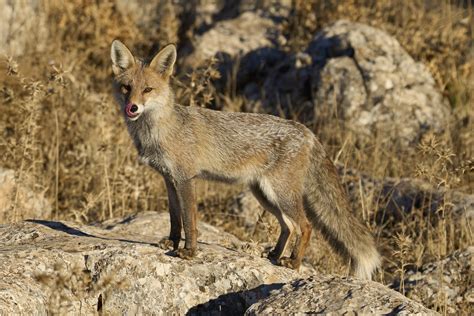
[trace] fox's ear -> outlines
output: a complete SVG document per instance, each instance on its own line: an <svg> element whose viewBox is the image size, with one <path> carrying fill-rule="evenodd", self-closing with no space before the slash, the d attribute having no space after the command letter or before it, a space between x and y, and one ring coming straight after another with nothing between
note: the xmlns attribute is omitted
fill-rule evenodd
<svg viewBox="0 0 474 316"><path fill-rule="evenodd" d="M135 60L132 54L128 48L124 44L118 40L113 40L111 47L111 52L112 68L115 75L118 75L125 71L131 67L135 64Z"/></svg>
<svg viewBox="0 0 474 316"><path fill-rule="evenodd" d="M154 57L150 63L149 67L153 69L164 76L167 77L171 76L173 69L177 56L176 48L174 44L169 44L160 50L158 54Z"/></svg>

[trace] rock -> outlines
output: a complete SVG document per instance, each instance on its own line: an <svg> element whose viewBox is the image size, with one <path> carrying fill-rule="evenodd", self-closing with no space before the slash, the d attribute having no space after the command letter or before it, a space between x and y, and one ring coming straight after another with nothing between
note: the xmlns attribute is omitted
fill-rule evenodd
<svg viewBox="0 0 474 316"><path fill-rule="evenodd" d="M259 250L205 223L199 223L199 251L195 259L185 260L175 257L158 242L168 235L169 222L167 213L144 212L124 218L111 220L96 225L82 226L67 222L35 220L0 226L0 314L93 314L98 312L105 314L195 314L220 313L232 315L241 315L254 303L249 313L270 312L268 302L272 302L273 311L291 311L297 303L301 308L292 311L316 310L336 311L387 312L391 311L410 312L428 312L423 307L378 283L338 277L315 275L314 271L298 272L271 264L268 260L260 257ZM282 310L281 303L287 297L291 302ZM292 281L312 275L311 279Z"/></svg>
<svg viewBox="0 0 474 316"><path fill-rule="evenodd" d="M249 246L239 241L234 237L204 223L199 224L199 251L197 258L188 261L171 256L167 251L157 246L158 242L168 234L169 226L168 215L149 212L123 219L110 221L94 226L81 226L66 222L30 221L0 226L0 314L44 314L48 313L71 314L93 314L98 311L108 314L139 314L168 313L183 314L192 308L197 309L219 296L235 293L233 308L242 308L241 314L250 305L280 283L287 282L302 275L295 271L277 266L264 259Z"/></svg>
<svg viewBox="0 0 474 316"><path fill-rule="evenodd" d="M388 142L396 142L404 146L416 143L427 131L439 133L448 128L450 121L450 111L447 103L437 89L434 79L425 66L419 62L415 62L393 37L378 29L363 24L346 21L339 21L325 28L315 36L305 52L288 56L271 70L266 77L264 85L265 96L263 100L266 107L274 110L279 103L284 109L305 106L311 101L314 105L313 116L336 115L345 121L348 127L355 130L360 137L377 135ZM257 95L253 94L246 97L255 99Z"/></svg>
<svg viewBox="0 0 474 316"><path fill-rule="evenodd" d="M14 171L6 169L0 167L0 223L16 221L26 219L43 219L50 218L52 210L52 208L48 201L44 196L44 193L36 192L33 185L35 183L27 177L23 177L21 184L17 185ZM14 207L15 199L16 201L16 207Z"/></svg>
<svg viewBox="0 0 474 316"><path fill-rule="evenodd" d="M156 19L159 15L160 12L156 10L158 10L160 5L167 1L162 1L152 2L144 0L118 0L114 2L118 11L124 16L128 18L133 20L136 25L142 30L144 30L152 28L156 28L157 23Z"/></svg>
<svg viewBox="0 0 474 316"><path fill-rule="evenodd" d="M0 0L0 33L0 55L4 54L12 56L17 56L21 55L30 48L35 48L36 51L42 51L45 47L46 39L48 35L48 31L46 23L47 19L45 13L40 10L41 2L37 0L14 1L4 0Z"/></svg>
<svg viewBox="0 0 474 316"><path fill-rule="evenodd" d="M227 209L231 215L236 216L242 220L244 225L247 229L253 227L256 223L258 219L259 215L263 210L259 203L253 195L250 190L245 190L233 198L229 200Z"/></svg>
<svg viewBox="0 0 474 316"><path fill-rule="evenodd" d="M217 56L218 57L224 56L234 58L244 55L252 51L266 47L274 47L277 42L282 40L280 33L280 26L272 19L259 12L255 12L247 11L233 19L219 21L212 27L194 40L194 51L185 59L184 64L189 67L195 67L201 64L210 58Z"/></svg>
<svg viewBox="0 0 474 316"><path fill-rule="evenodd" d="M407 271L403 286L406 295L430 308L444 310L449 314L455 314L462 310L467 310L474 302L473 274L474 270L474 247L470 247L463 251L457 251L441 260L434 262L425 264L417 270L411 270ZM400 289L400 281L398 280L392 284L391 288Z"/></svg>
<svg viewBox="0 0 474 316"><path fill-rule="evenodd" d="M301 315L308 314L351 315L364 314L362 315L388 314L392 315L431 314L436 313L409 299L397 292L389 289L383 285L375 282L358 280L349 278L326 276L315 276L310 278L296 281L286 284L280 289L275 291L268 297L254 304L246 311L245 315Z"/></svg>

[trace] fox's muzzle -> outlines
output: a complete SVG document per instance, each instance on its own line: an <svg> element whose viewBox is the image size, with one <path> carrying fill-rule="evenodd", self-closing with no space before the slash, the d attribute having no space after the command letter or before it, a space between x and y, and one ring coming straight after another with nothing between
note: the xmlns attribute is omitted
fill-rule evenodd
<svg viewBox="0 0 474 316"><path fill-rule="evenodd" d="M139 110L138 106L137 105L132 103L128 103L125 108L125 112L128 117L130 118L134 118L138 116L139 114L138 110Z"/></svg>

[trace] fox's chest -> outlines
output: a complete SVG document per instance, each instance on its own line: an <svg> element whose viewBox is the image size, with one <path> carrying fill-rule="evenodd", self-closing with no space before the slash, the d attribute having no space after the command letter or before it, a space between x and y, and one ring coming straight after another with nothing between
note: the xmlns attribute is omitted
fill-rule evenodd
<svg viewBox="0 0 474 316"><path fill-rule="evenodd" d="M158 138L154 137L149 133L139 132L131 135L135 146L137 150L138 154L138 160L143 164L149 166L153 168L159 172L164 175L171 174L173 169L173 165L169 159L168 159L164 149Z"/></svg>
<svg viewBox="0 0 474 316"><path fill-rule="evenodd" d="M139 155L138 159L139 159L140 163L151 167L159 172L163 175L171 175L172 173L172 166L167 159L163 158L164 157L159 157L147 155Z"/></svg>
<svg viewBox="0 0 474 316"><path fill-rule="evenodd" d="M151 145L149 144L140 147L138 151L139 161L144 164L151 167L159 172L163 175L172 175L175 168L173 163L171 159L169 159L167 153L163 149L163 148L160 144L156 142Z"/></svg>

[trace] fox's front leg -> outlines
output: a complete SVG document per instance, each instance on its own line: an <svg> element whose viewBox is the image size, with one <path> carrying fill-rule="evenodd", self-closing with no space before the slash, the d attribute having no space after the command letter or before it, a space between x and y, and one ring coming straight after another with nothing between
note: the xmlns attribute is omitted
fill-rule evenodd
<svg viewBox="0 0 474 316"><path fill-rule="evenodd" d="M172 246L173 250L175 251L178 249L181 238L182 225L181 210L177 193L174 185L172 180L165 177L165 182L167 190L168 195L168 199L170 218L170 234L168 239L165 243L166 247Z"/></svg>
<svg viewBox="0 0 474 316"><path fill-rule="evenodd" d="M184 259L189 259L195 255L197 246L197 231L196 227L197 215L197 210L194 191L194 185L192 180L179 180L175 182L175 186L179 203L181 207L181 216L185 234L185 246L177 251L178 256Z"/></svg>

